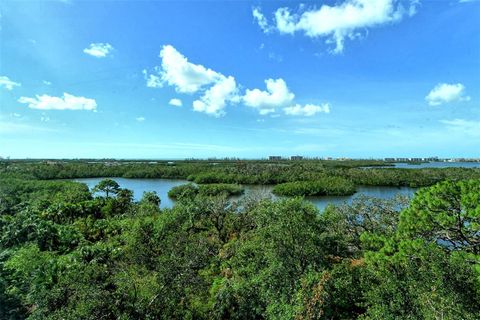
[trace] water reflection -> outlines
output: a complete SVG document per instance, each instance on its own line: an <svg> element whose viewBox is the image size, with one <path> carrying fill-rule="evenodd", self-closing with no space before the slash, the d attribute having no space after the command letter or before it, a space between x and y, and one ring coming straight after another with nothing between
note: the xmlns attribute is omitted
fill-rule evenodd
<svg viewBox="0 0 480 320"><path fill-rule="evenodd" d="M385 199L389 199L393 198L397 195L412 196L417 189L406 187L390 187L368 186L358 186L356 194L348 196L334 196L306 197L306 200L310 201L322 211L328 204L341 204L345 202L350 203L356 198L361 195ZM134 201L140 200L144 191L156 191L161 199L161 208L169 208L173 206L174 201L168 197L168 191L174 187L182 184L189 183L189 181L183 180L161 179L138 179L112 178L123 188L131 189L134 193ZM256 198L278 198L272 194L273 186L263 185L245 185L245 195L232 197L232 200L238 200L245 197ZM86 178L84 179L76 179L76 181L85 183L91 189L103 178Z"/></svg>

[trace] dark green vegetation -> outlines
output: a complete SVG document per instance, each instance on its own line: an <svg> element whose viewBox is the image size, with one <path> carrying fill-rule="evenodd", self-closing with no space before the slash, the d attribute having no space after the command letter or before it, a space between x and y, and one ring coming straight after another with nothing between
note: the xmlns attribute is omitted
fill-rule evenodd
<svg viewBox="0 0 480 320"><path fill-rule="evenodd" d="M300 195L299 191L306 190L302 195L308 195L313 192L328 195L352 194L351 185L424 187L446 180L456 181L472 178L480 179L480 168L425 168L419 169L381 168L362 168L367 166L372 167L390 165L382 161L369 161L361 160L339 161L308 160L294 161L268 161L252 160L224 161L220 160L204 161L157 161L153 162L123 161L26 161L0 161L0 167L5 172L37 179L67 179L93 177L154 178L187 179L198 184L259 184L274 185L297 181L308 182L304 184L292 184L276 188L280 194L291 194ZM320 187L320 181L329 181Z"/></svg>
<svg viewBox="0 0 480 320"><path fill-rule="evenodd" d="M177 199L183 197L188 197L192 198L198 195L203 196L216 196L223 195L227 196L238 195L243 194L244 188L238 185L232 184L216 184L196 185L191 183L173 187L168 193L169 198Z"/></svg>
<svg viewBox="0 0 480 320"><path fill-rule="evenodd" d="M206 196L197 192L187 197L180 197L173 209L159 209L160 200L155 193L145 193L140 202L133 202L131 191L119 188L113 180L102 181L97 187L100 192L93 194L83 184L66 181L37 181L20 166L0 174L0 319L406 319L480 319L480 180L445 181L419 191L411 202L400 198L388 201L370 198L360 198L350 205L327 208L321 215L313 205L298 198L275 201L247 199L238 204L229 202L225 196ZM460 170L437 173L432 180L448 173L458 179L466 173ZM469 171L473 177L477 171Z"/></svg>
<svg viewBox="0 0 480 320"><path fill-rule="evenodd" d="M303 181L289 182L276 185L273 189L274 194L286 196L311 196L334 195L350 195L355 193L355 185L349 180L339 177L324 177L314 181Z"/></svg>

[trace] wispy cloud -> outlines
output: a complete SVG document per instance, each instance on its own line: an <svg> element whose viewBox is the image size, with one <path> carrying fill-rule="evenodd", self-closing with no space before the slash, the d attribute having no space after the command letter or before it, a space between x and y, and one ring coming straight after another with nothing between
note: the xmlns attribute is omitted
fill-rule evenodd
<svg viewBox="0 0 480 320"><path fill-rule="evenodd" d="M63 97L50 96L46 94L42 95L36 95L35 98L25 97L18 98L18 102L28 104L28 107L32 109L49 110L88 110L95 111L97 106L96 101L92 99L79 96L75 96L64 92Z"/></svg>
<svg viewBox="0 0 480 320"><path fill-rule="evenodd" d="M461 119L455 119L451 120L441 120L440 122L446 125L448 129L452 131L461 133L476 137L480 137L480 121L469 120Z"/></svg>
<svg viewBox="0 0 480 320"><path fill-rule="evenodd" d="M21 84L17 82L15 82L11 80L6 76L0 76L0 87L2 87L9 91L13 90L13 88L17 86L21 86Z"/></svg>
<svg viewBox="0 0 480 320"><path fill-rule="evenodd" d="M261 29L266 33L268 33L274 30L275 29L271 26L269 24L267 19L261 11L262 10L258 7L254 7L252 10L252 15L254 19Z"/></svg>
<svg viewBox="0 0 480 320"><path fill-rule="evenodd" d="M145 121L145 117L141 116L136 118L135 118L137 122L144 122Z"/></svg>
<svg viewBox="0 0 480 320"><path fill-rule="evenodd" d="M98 58L102 58L106 57L111 54L114 49L113 46L108 43L91 43L88 47L83 50L83 52L87 54Z"/></svg>
<svg viewBox="0 0 480 320"><path fill-rule="evenodd" d="M56 129L44 127L34 126L35 125L26 124L15 122L1 121L0 119L0 133L5 134L31 133L38 132L53 132L57 131Z"/></svg>
<svg viewBox="0 0 480 320"><path fill-rule="evenodd" d="M308 104L304 106L297 104L295 106L287 107L283 109L285 113L285 114L289 115L302 116L312 116L318 113L329 113L330 111L330 106L328 103L324 103L326 104L318 105Z"/></svg>

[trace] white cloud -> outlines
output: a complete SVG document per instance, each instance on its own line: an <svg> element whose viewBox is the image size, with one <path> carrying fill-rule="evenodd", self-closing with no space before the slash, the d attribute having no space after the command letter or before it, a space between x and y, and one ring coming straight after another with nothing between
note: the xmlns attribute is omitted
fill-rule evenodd
<svg viewBox="0 0 480 320"><path fill-rule="evenodd" d="M267 90L263 91L259 89L255 89L251 90L247 89L243 98L245 105L255 108L259 109L259 112L264 115L273 112L277 108L285 107L290 104L293 100L295 96L292 92L290 92L284 80L280 78L275 80L273 79L269 79L265 80Z"/></svg>
<svg viewBox="0 0 480 320"><path fill-rule="evenodd" d="M238 102L237 88L235 80L233 77L229 76L219 81L205 92L203 96L198 100L193 101L193 109L198 112L202 112L218 117L224 115L225 113L223 109L225 108L227 102Z"/></svg>
<svg viewBox="0 0 480 320"><path fill-rule="evenodd" d="M452 130L450 131L458 132L477 137L480 137L480 121L474 121L462 119L455 119L453 120L442 120L439 122L446 124L448 129Z"/></svg>
<svg viewBox="0 0 480 320"><path fill-rule="evenodd" d="M313 8L309 10L299 9L303 12L294 13L288 8L280 8L275 11L275 25L270 27L265 17L258 8L254 8L252 13L263 31L268 32L274 27L280 34L293 34L296 32L302 32L307 36L312 38L325 37L328 44L336 44L331 53L339 53L343 52L345 39L353 39L360 36L359 30L364 30L382 25L401 21L406 16L413 16L416 12L416 7L420 0L347 0L342 3L333 6L327 5L323 5L319 8Z"/></svg>
<svg viewBox="0 0 480 320"><path fill-rule="evenodd" d="M439 83L433 88L425 98L429 105L434 106L440 105L444 103L459 101L469 101L470 97L465 95L465 88L463 84L459 83L455 84Z"/></svg>
<svg viewBox="0 0 480 320"><path fill-rule="evenodd" d="M181 100L177 98L172 98L169 102L170 105L178 107L181 107L183 104Z"/></svg>
<svg viewBox="0 0 480 320"><path fill-rule="evenodd" d="M38 95L34 98L26 97L22 97L18 99L18 102L28 104L28 107L33 109L48 110L96 110L97 105L95 100L83 97L79 97L64 93L62 97L57 97L46 95Z"/></svg>
<svg viewBox="0 0 480 320"><path fill-rule="evenodd" d="M252 14L254 18L254 19L258 24L262 30L266 33L271 32L272 30L272 28L270 27L266 18L258 7L256 7L252 9Z"/></svg>
<svg viewBox="0 0 480 320"><path fill-rule="evenodd" d="M145 117L142 116L140 117L135 118L137 122L141 122L145 121Z"/></svg>
<svg viewBox="0 0 480 320"><path fill-rule="evenodd" d="M154 68L155 74L148 74L146 70L143 71L149 87L161 87L166 84L174 87L177 92L191 94L200 92L204 94L193 102L193 111L201 112L218 117L225 114L224 109L228 103L236 103L239 99L237 94L238 90L234 77L224 75L211 69L207 68L202 65L189 62L187 58L170 45L166 45L162 47L159 55L162 60L161 66ZM182 106L182 101L178 99L173 99L168 103L175 106Z"/></svg>
<svg viewBox="0 0 480 320"><path fill-rule="evenodd" d="M189 62L187 58L170 45L166 45L162 47L159 55L162 60L161 68L156 68L158 75L154 75L155 79L159 81L160 85L166 83L171 86L174 86L177 92L184 93L194 93L206 86L217 82L223 78L223 75L201 65Z"/></svg>
<svg viewBox="0 0 480 320"><path fill-rule="evenodd" d="M0 76L0 87L3 87L7 90L11 91L16 86L21 86L21 84L13 81L11 80L6 76Z"/></svg>
<svg viewBox="0 0 480 320"><path fill-rule="evenodd" d="M303 106L297 104L293 106L284 108L283 111L284 109L285 114L289 115L300 116L312 116L318 113L329 113L330 111L330 107L328 103L324 103L326 104L319 105L307 104Z"/></svg>
<svg viewBox="0 0 480 320"><path fill-rule="evenodd" d="M260 115L267 115L271 113L274 113L275 111L275 109L273 108L270 108L266 109L260 109L259 112Z"/></svg>
<svg viewBox="0 0 480 320"><path fill-rule="evenodd" d="M145 68L142 72L144 75L145 80L147 81L146 83L147 87L154 88L164 87L162 82L161 77L154 74L148 74L147 70ZM155 70L158 70L158 67L156 67Z"/></svg>
<svg viewBox="0 0 480 320"><path fill-rule="evenodd" d="M52 83L50 81L44 80L41 82L45 85L50 86Z"/></svg>
<svg viewBox="0 0 480 320"><path fill-rule="evenodd" d="M328 112L328 105L318 106L311 105L301 106L292 106L295 96L289 89L282 78L265 80L266 90L255 89L251 90L247 89L242 97L239 93L239 86L233 76L226 76L216 71L191 62L171 45L164 45L160 52L161 66L154 67L151 75L145 70L141 71L145 77L148 87L162 87L166 85L174 87L178 93L193 94L198 94L192 105L194 111L205 113L212 116L219 117L226 114L225 109L227 105L242 102L247 106L256 109L260 115L268 115L281 108L285 108L285 113L293 115L311 115L321 112ZM174 98L169 101L170 105L179 107L183 104L180 99Z"/></svg>
<svg viewBox="0 0 480 320"><path fill-rule="evenodd" d="M103 58L108 56L113 50L113 46L108 43L91 43L88 48L84 48L83 52L89 55L99 58Z"/></svg>

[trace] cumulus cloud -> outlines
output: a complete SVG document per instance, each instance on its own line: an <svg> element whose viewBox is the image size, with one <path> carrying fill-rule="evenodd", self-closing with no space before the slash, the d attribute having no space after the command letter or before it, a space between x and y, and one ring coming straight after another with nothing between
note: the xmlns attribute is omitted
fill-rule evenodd
<svg viewBox="0 0 480 320"><path fill-rule="evenodd" d="M136 118L135 118L137 122L141 122L145 121L145 117L141 116Z"/></svg>
<svg viewBox="0 0 480 320"><path fill-rule="evenodd" d="M162 47L159 55L162 60L161 68L156 68L158 75L154 75L157 77L161 84L167 84L175 87L176 91L182 93L194 93L200 90L206 86L217 82L223 79L223 75L199 64L190 63L187 58L170 45L166 45Z"/></svg>
<svg viewBox="0 0 480 320"><path fill-rule="evenodd" d="M108 56L114 50L113 46L108 43L91 43L88 47L83 50L83 52L89 55L99 58L103 58Z"/></svg>
<svg viewBox="0 0 480 320"><path fill-rule="evenodd" d="M460 83L455 84L439 83L433 88L425 98L429 105L434 106L440 105L446 103L458 101L469 101L470 97L465 95L465 86Z"/></svg>
<svg viewBox="0 0 480 320"><path fill-rule="evenodd" d="M33 109L48 110L88 110L95 111L97 106L96 100L83 97L78 97L64 92L63 97L58 97L46 95L38 95L34 98L26 97L22 97L18 99L18 102L28 104L28 107Z"/></svg>
<svg viewBox="0 0 480 320"><path fill-rule="evenodd" d="M270 26L267 20L263 14L258 8L254 8L252 12L261 29L265 32L269 32L273 28L281 34L294 34L297 32L302 32L308 37L315 38L326 37L326 43L336 45L331 53L339 53L343 52L344 48L345 39L354 39L362 34L358 31L363 31L367 29L401 21L405 16L413 16L416 12L416 8L420 0L346 0L342 3L330 6L325 4L318 8L314 8L307 10L301 8L300 12L294 12L290 9L285 7L277 9L274 14L274 25Z"/></svg>
<svg viewBox="0 0 480 320"><path fill-rule="evenodd" d="M477 137L480 137L480 121L476 121L461 119L455 119L453 120L441 120L440 122L445 124L451 130L456 132L460 132L466 134Z"/></svg>
<svg viewBox="0 0 480 320"><path fill-rule="evenodd" d="M172 98L169 102L170 105L178 107L181 107L183 104L181 100L177 98Z"/></svg>
<svg viewBox="0 0 480 320"><path fill-rule="evenodd" d="M238 88L234 77L224 75L200 64L195 64L191 62L171 45L166 45L162 47L159 56L162 59L161 66L154 68L154 73L150 74L144 69L144 74L147 81L147 86L152 87L161 87L166 84L174 87L177 92L190 94L199 93L203 93L200 97L194 101L192 106L194 111L201 112L217 117L221 116L225 114L224 108L230 103L234 103L238 102ZM175 106L181 106L182 102L178 99L173 99L168 103Z"/></svg>
<svg viewBox="0 0 480 320"><path fill-rule="evenodd" d="M285 114L289 115L300 116L312 116L318 113L329 113L330 111L330 105L327 103L320 105L307 104L303 106L297 104L293 106L284 108L283 111L284 109Z"/></svg>
<svg viewBox="0 0 480 320"><path fill-rule="evenodd" d="M291 115L297 115L310 116L320 112L328 113L328 105L317 106L313 105L293 105L294 95L289 89L282 78L265 80L266 90L256 89L247 89L243 95L239 94L240 88L233 76L226 76L221 73L208 68L200 64L196 64L191 62L171 45L166 45L161 48L159 56L161 60L161 65L153 68L151 75L147 70L143 70L147 86L155 88L166 86L173 86L178 93L195 94L196 98L193 102L192 107L194 111L205 113L212 116L219 117L226 114L225 110L228 105L243 102L246 106L256 109L260 115L267 115L273 113L280 109L285 108L284 113ZM182 100L175 98L168 101L171 106L182 106Z"/></svg>
<svg viewBox="0 0 480 320"><path fill-rule="evenodd" d="M17 86L21 86L21 84L13 81L11 80L6 76L0 76L0 87L4 87L5 89L10 91L14 89L13 88Z"/></svg>
<svg viewBox="0 0 480 320"><path fill-rule="evenodd" d="M243 101L246 105L250 107L259 109L260 114L264 115L275 111L276 108L286 107L287 105L291 104L295 96L288 88L284 80L280 78L276 79L269 79L265 80L266 87L267 91L263 91L259 89L255 89L251 90L247 89L243 97Z"/></svg>
<svg viewBox="0 0 480 320"><path fill-rule="evenodd" d="M225 114L224 109L228 101L236 102L238 101L237 88L235 80L233 77L229 76L219 81L205 92L203 96L198 100L193 101L193 107L194 111L200 112L204 112L217 117L221 116Z"/></svg>

